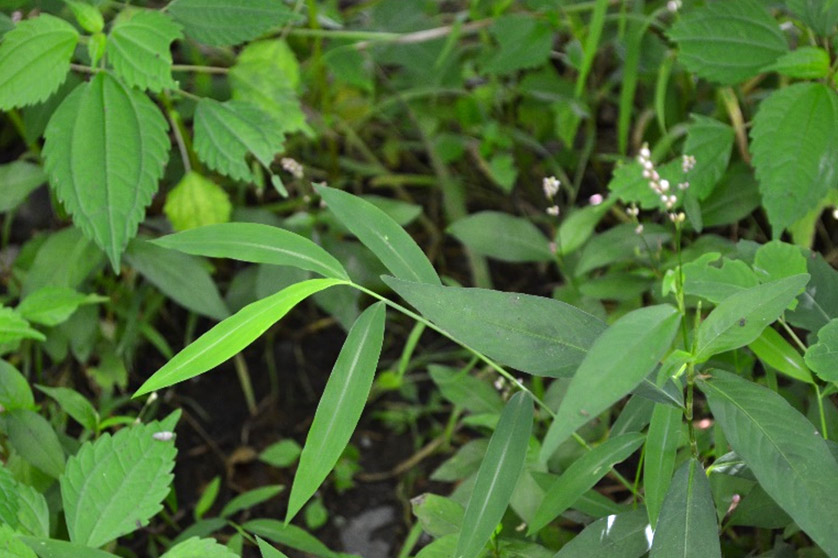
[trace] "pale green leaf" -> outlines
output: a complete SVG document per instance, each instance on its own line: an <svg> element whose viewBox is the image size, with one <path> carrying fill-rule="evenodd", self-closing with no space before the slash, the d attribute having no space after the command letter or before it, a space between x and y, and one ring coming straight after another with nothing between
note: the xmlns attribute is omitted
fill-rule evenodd
<svg viewBox="0 0 838 558"><path fill-rule="evenodd" d="M169 4L167 11L180 23L184 26L187 35L203 43L214 46L223 46L234 45L257 38L272 28L285 24L294 18L294 11L281 0L248 0L244 2L231 2L227 0L175 0Z"/></svg>
<svg viewBox="0 0 838 558"><path fill-rule="evenodd" d="M0 404L5 410L9 410L21 408L26 409L32 409L34 406L34 398L28 381L16 368L4 360L0 360Z"/></svg>
<svg viewBox="0 0 838 558"><path fill-rule="evenodd" d="M241 511L249 509L271 499L284 490L284 486L280 485L266 485L241 494L233 498L224 506L219 514L219 518L227 518L232 516Z"/></svg>
<svg viewBox="0 0 838 558"><path fill-rule="evenodd" d="M228 222L232 213L232 204L228 195L222 188L194 171L189 171L168 194L163 210L172 224L175 231L182 231L208 225L224 223Z"/></svg>
<svg viewBox="0 0 838 558"><path fill-rule="evenodd" d="M548 240L540 230L528 220L503 213L491 211L484 211L469 215L453 223L448 227L448 231L474 253L508 262L528 262L551 261L556 257L551 251Z"/></svg>
<svg viewBox="0 0 838 558"><path fill-rule="evenodd" d="M24 161L16 161L5 165L0 166L0 212L5 212L15 208L26 199L28 195L40 185L45 183L47 179L46 175L40 166Z"/></svg>
<svg viewBox="0 0 838 558"><path fill-rule="evenodd" d="M16 409L4 413L9 444L29 463L53 478L58 478L65 469L65 455L57 436L51 425L42 416L28 409Z"/></svg>
<svg viewBox="0 0 838 558"><path fill-rule="evenodd" d="M838 381L838 319L833 319L820 329L817 334L818 341L807 349L805 355L805 363L822 379L830 382L834 382Z"/></svg>
<svg viewBox="0 0 838 558"><path fill-rule="evenodd" d="M655 533L650 558L722 558L719 540L719 529L710 484L700 463L694 459L690 459L680 467L673 478L665 499Z"/></svg>
<svg viewBox="0 0 838 558"><path fill-rule="evenodd" d="M155 192L169 154L168 124L156 106L143 94L126 86L105 72L99 72L92 80L77 87L62 103L52 116L45 132L44 156L52 187L73 217L74 223L106 252L114 269L118 272L122 252L133 237Z"/></svg>
<svg viewBox="0 0 838 558"><path fill-rule="evenodd" d="M610 439L584 454L570 465L550 486L529 525L529 533L534 534L568 509L611 470L613 466L625 460L643 444L644 436L638 433L628 433Z"/></svg>
<svg viewBox="0 0 838 558"><path fill-rule="evenodd" d="M648 522L646 511L642 509L635 510L601 518L590 524L578 535L573 538L556 554L554 558L588 558L597 557L620 558L639 558L647 553L651 546L654 532Z"/></svg>
<svg viewBox="0 0 838 558"><path fill-rule="evenodd" d="M675 460L680 441L682 424L683 410L669 405L656 404L650 422L645 449L643 473L645 501L650 523L654 529L657 524L659 515L667 493L675 466Z"/></svg>
<svg viewBox="0 0 838 558"><path fill-rule="evenodd" d="M76 20L82 28L92 34L100 33L104 27L104 19L98 8L82 0L64 0L70 7Z"/></svg>
<svg viewBox="0 0 838 558"><path fill-rule="evenodd" d="M576 429L588 422L632 390L650 373L670 348L680 322L680 314L670 305L657 305L632 311L615 322L596 339L572 379L556 415L543 441L540 460L545 462Z"/></svg>
<svg viewBox="0 0 838 558"><path fill-rule="evenodd" d="M230 258L254 263L296 267L305 270L313 271L327 277L347 280L349 277L342 265L330 254L309 239L283 229L255 223L225 223L186 231L156 239L154 243L167 248L190 254L219 258Z"/></svg>
<svg viewBox="0 0 838 558"><path fill-rule="evenodd" d="M0 553L5 558L38 558L32 549L19 539L15 530L9 525L4 523L0 523Z"/></svg>
<svg viewBox="0 0 838 558"><path fill-rule="evenodd" d="M696 360L701 363L714 355L747 345L757 339L765 328L775 321L804 288L809 279L809 274L800 274L756 286L732 295L722 301L700 325L697 334Z"/></svg>
<svg viewBox="0 0 838 558"><path fill-rule="evenodd" d="M64 322L82 305L94 304L107 301L107 298L91 294L85 295L67 287L43 287L26 296L17 307L17 312L28 321L43 325L52 327Z"/></svg>
<svg viewBox="0 0 838 558"><path fill-rule="evenodd" d="M84 545L55 539L36 537L21 536L20 539L36 552L40 558L119 558L116 555Z"/></svg>
<svg viewBox="0 0 838 558"><path fill-rule="evenodd" d="M239 555L233 552L213 539L204 539L196 537L192 537L170 548L161 558L238 558Z"/></svg>
<svg viewBox="0 0 838 558"><path fill-rule="evenodd" d="M335 558L339 555L332 551L316 538L297 526L272 519L254 519L241 526L247 531L271 541L302 551L320 558Z"/></svg>
<svg viewBox="0 0 838 558"><path fill-rule="evenodd" d="M99 421L99 415L91 403L82 395L73 389L61 387L51 387L36 385L38 389L56 401L65 412L88 430L95 431Z"/></svg>
<svg viewBox="0 0 838 558"><path fill-rule="evenodd" d="M713 2L685 13L669 31L669 36L679 45L679 59L689 71L696 73L700 77L722 84L732 84L743 81L761 72L763 67L771 63L788 50L788 46L779 26L763 4L758 0L738 0L734 2Z"/></svg>
<svg viewBox="0 0 838 558"><path fill-rule="evenodd" d="M838 555L838 538L835 531L834 514L835 503L838 499L838 464L825 442L807 419L791 406L783 397L771 390L727 372L714 369L711 380L698 382L708 400L714 419L720 424L731 447L744 460L763 488L828 555Z"/></svg>
<svg viewBox="0 0 838 558"><path fill-rule="evenodd" d="M729 162L735 134L732 127L717 120L697 114L693 114L682 153L695 157L696 161L695 166L687 173L685 178L689 183L689 193L695 196L700 200L704 200L710 195L727 168Z"/></svg>
<svg viewBox="0 0 838 558"><path fill-rule="evenodd" d="M135 392L134 397L167 387L203 373L217 366L237 354L257 338L301 301L314 293L344 282L333 279L312 279L291 286L271 296L250 304L214 327L180 352L156 372Z"/></svg>
<svg viewBox="0 0 838 558"><path fill-rule="evenodd" d="M830 59L828 53L821 48L809 46L801 46L796 49L780 57L772 64L765 67L763 71L774 71L789 77L801 79L819 79L827 76L830 69Z"/></svg>
<svg viewBox="0 0 838 558"><path fill-rule="evenodd" d="M799 83L775 91L761 103L753 123L750 149L757 179L774 238L779 237L783 230L804 216L820 202L830 188L838 187L838 138L834 133L833 124L838 118L838 95L822 83Z"/></svg>
<svg viewBox="0 0 838 558"><path fill-rule="evenodd" d="M23 339L34 339L40 341L45 341L46 337L39 331L30 327L28 321L21 317L20 314L10 308L0 306L0 344L14 342Z"/></svg>
<svg viewBox="0 0 838 558"><path fill-rule="evenodd" d="M475 483L465 513L455 555L459 558L474 558L478 556L503 516L523 467L533 423L533 401L527 392L518 392L508 401L492 436L484 459L478 471Z"/></svg>
<svg viewBox="0 0 838 558"><path fill-rule="evenodd" d="M300 457L300 461L290 494L286 522L290 521L320 486L338 461L355 429L367 400L377 366L382 346L386 312L383 303L379 302L370 307L361 314L349 332L322 395Z"/></svg>
<svg viewBox="0 0 838 558"><path fill-rule="evenodd" d="M369 202L346 192L320 185L315 188L325 201L329 209L366 247L370 249L383 264L399 279L436 285L440 285L440 279L427 257L407 232L381 210Z"/></svg>
<svg viewBox="0 0 838 558"><path fill-rule="evenodd" d="M761 282L768 282L795 275L807 273L807 263L798 246L777 240L773 240L760 246L754 256L753 269L760 276Z"/></svg>
<svg viewBox="0 0 838 558"><path fill-rule="evenodd" d="M78 33L69 23L48 14L43 14L35 18L22 21L12 30L4 35L0 44L0 111L35 104L45 100L56 91L66 78L70 64L70 60L79 37Z"/></svg>
<svg viewBox="0 0 838 558"><path fill-rule="evenodd" d="M423 315L462 343L516 369L535 375L569 376L584 359L590 346L605 328L605 324L598 319L572 306L552 299L516 293L505 293L493 290L436 286L384 278L385 282Z"/></svg>
<svg viewBox="0 0 838 558"><path fill-rule="evenodd" d="M259 460L274 467L281 468L289 467L298 461L303 448L293 439L286 439L275 443L264 449L259 455Z"/></svg>
<svg viewBox="0 0 838 558"><path fill-rule="evenodd" d="M158 92L164 89L177 88L171 74L172 59L170 48L172 42L182 37L180 26L164 13L157 11L145 10L134 13L122 13L113 26L108 37L106 51L107 58L117 75L129 86Z"/></svg>
<svg viewBox="0 0 838 558"><path fill-rule="evenodd" d="M752 352L766 365L794 379L811 384L814 383L810 370L800 353L773 328L767 326L758 338L748 345Z"/></svg>
<svg viewBox="0 0 838 558"><path fill-rule="evenodd" d="M200 521L206 513L212 506L214 504L220 489L221 477L216 475L204 489L198 501L196 502L193 516L196 521Z"/></svg>
<svg viewBox="0 0 838 558"><path fill-rule="evenodd" d="M710 264L718 260L721 255L717 252L711 252L702 255L697 259L682 266L682 271L684 278L684 294L699 296L711 302L717 304L734 294L758 285L759 279L752 269L744 261L722 258L720 267Z"/></svg>

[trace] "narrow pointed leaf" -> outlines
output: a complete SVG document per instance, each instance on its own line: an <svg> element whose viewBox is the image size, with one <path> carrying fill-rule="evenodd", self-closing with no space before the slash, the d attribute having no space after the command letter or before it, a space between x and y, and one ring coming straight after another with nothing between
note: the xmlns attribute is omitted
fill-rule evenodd
<svg viewBox="0 0 838 558"><path fill-rule="evenodd" d="M37 537L21 536L20 539L32 549L41 558L78 558L82 556L85 558L120 558L116 555L81 544L43 537Z"/></svg>
<svg viewBox="0 0 838 558"><path fill-rule="evenodd" d="M765 364L786 375L791 378L811 384L815 382L803 356L772 327L766 327L758 338L748 345L752 352Z"/></svg>
<svg viewBox="0 0 838 558"><path fill-rule="evenodd" d="M680 316L674 307L667 305L658 305L633 311L619 319L598 337L572 379L562 403L542 444L541 459L544 463L573 432L630 392L650 373L669 349L680 322Z"/></svg>
<svg viewBox="0 0 838 558"><path fill-rule="evenodd" d="M291 520L325 480L345 449L358 422L367 400L377 366L382 346L386 312L383 303L376 303L361 314L349 332L323 393L301 454L299 464L290 493L286 522Z"/></svg>
<svg viewBox="0 0 838 558"><path fill-rule="evenodd" d="M257 536L257 541L258 547L263 558L288 558L285 554L278 550L277 550L267 543L264 540Z"/></svg>
<svg viewBox="0 0 838 558"><path fill-rule="evenodd" d="M26 461L44 473L54 478L58 478L65 469L65 458L64 451L52 426L40 415L28 409L16 409L4 413L6 432L10 446Z"/></svg>
<svg viewBox="0 0 838 558"><path fill-rule="evenodd" d="M644 461L644 484L645 502L651 526L655 528L670 482L674 469L676 453L679 446L683 413L682 409L677 408L666 405L656 404L653 412L647 437Z"/></svg>
<svg viewBox="0 0 838 558"><path fill-rule="evenodd" d="M407 232L378 207L363 199L343 191L319 185L316 190L324 199L328 207L347 228L397 277L404 280L439 285L440 280L432 265L420 248Z"/></svg>
<svg viewBox="0 0 838 558"><path fill-rule="evenodd" d="M58 325L70 318L79 306L107 301L107 298L94 295L86 295L66 287L43 287L25 297L17 307L17 312L23 317L31 322L51 327Z"/></svg>
<svg viewBox="0 0 838 558"><path fill-rule="evenodd" d="M338 554L332 551L316 538L304 530L292 524L286 524L281 521L270 519L255 519L247 522L242 526L245 530L270 541L296 549L319 558L337 558Z"/></svg>
<svg viewBox="0 0 838 558"><path fill-rule="evenodd" d="M290 286L275 294L246 306L237 313L221 322L179 353L150 377L135 393L135 397L175 384L203 373L217 366L235 355L251 343L288 312L302 300L315 293L344 282L332 279L312 279Z"/></svg>
<svg viewBox="0 0 838 558"><path fill-rule="evenodd" d="M455 555L458 558L476 558L503 516L523 467L532 427L534 413L532 399L526 392L519 392L510 399L501 415L497 427L490 440L485 457L479 469L469 502L466 509Z"/></svg>
<svg viewBox="0 0 838 558"><path fill-rule="evenodd" d="M747 464L763 488L828 555L838 555L838 537L835 530L835 503L838 499L838 465L826 443L809 421L788 403L783 397L771 390L724 371L713 370L711 379L698 384L707 397L714 418L720 425L732 448Z"/></svg>
<svg viewBox="0 0 838 558"><path fill-rule="evenodd" d="M191 37L206 44L216 46L226 46L235 45L259 37L272 27L279 26L293 19L295 14L290 7L277 0L252 0L233 2L226 0L174 0L168 7L168 12L185 27L186 33Z"/></svg>
<svg viewBox="0 0 838 558"><path fill-rule="evenodd" d="M646 511L641 509L631 511L601 518L587 526L580 534L575 537L556 554L554 558L588 558L597 557L620 558L639 558L647 553L652 544L653 532L648 522Z"/></svg>
<svg viewBox="0 0 838 558"><path fill-rule="evenodd" d="M176 84L171 75L172 58L170 50L170 46L173 41L182 37L180 26L164 13L150 10L133 13L123 12L116 21L108 37L106 51L108 61L113 67L118 76L124 80L129 86L158 92L165 88L175 88Z"/></svg>
<svg viewBox="0 0 838 558"><path fill-rule="evenodd" d="M571 464L549 488L530 523L529 530L530 534L536 533L570 507L610 471L614 465L626 459L642 445L645 437L639 433L629 433L610 439L588 452Z"/></svg>
<svg viewBox="0 0 838 558"><path fill-rule="evenodd" d="M315 272L327 277L339 279L349 279L348 274L338 260L318 245L306 238L286 230L256 223L226 223L193 229L157 239L154 243L167 248L191 254L217 258L228 258L255 263L291 266Z"/></svg>

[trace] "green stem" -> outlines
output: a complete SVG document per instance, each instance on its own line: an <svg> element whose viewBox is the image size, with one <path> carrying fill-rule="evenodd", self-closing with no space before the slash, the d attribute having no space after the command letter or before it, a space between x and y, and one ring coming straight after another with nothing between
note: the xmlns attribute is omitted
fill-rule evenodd
<svg viewBox="0 0 838 558"><path fill-rule="evenodd" d="M821 425L822 435L825 440L829 439L824 407L823 402L823 398L818 385L816 383L814 387L816 394L817 401Z"/></svg>
<svg viewBox="0 0 838 558"><path fill-rule="evenodd" d="M221 74L227 74L230 68L222 67L180 64L173 64L171 67L172 72L193 72L198 73Z"/></svg>

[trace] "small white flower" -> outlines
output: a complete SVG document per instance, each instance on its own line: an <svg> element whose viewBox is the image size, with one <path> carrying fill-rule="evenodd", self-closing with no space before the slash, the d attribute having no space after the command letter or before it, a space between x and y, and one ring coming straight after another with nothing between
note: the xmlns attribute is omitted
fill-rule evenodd
<svg viewBox="0 0 838 558"><path fill-rule="evenodd" d="M668 180L664 179L660 181L659 185L661 192L665 192L669 191L670 186L670 182Z"/></svg>
<svg viewBox="0 0 838 558"><path fill-rule="evenodd" d="M547 208L546 212L550 215L554 216L558 216L560 212L560 209L558 205L554 205L548 208Z"/></svg>
<svg viewBox="0 0 838 558"><path fill-rule="evenodd" d="M678 184L678 186L679 190L684 191L688 189L690 185L690 183L688 182L682 182Z"/></svg>
<svg viewBox="0 0 838 558"><path fill-rule="evenodd" d="M628 215L633 217L637 217L639 213L639 208L633 205L628 208L627 209L626 211Z"/></svg>
<svg viewBox="0 0 838 558"><path fill-rule="evenodd" d="M639 152L639 156L646 160L650 159L651 153L647 144L644 144L641 148Z"/></svg>
<svg viewBox="0 0 838 558"><path fill-rule="evenodd" d="M593 206L595 206L599 205L603 202L604 198L601 194L595 194L589 197L589 204Z"/></svg>
<svg viewBox="0 0 838 558"><path fill-rule="evenodd" d="M544 192L546 198L551 199L557 194L561 183L558 179L553 176L544 178L542 183Z"/></svg>
<svg viewBox="0 0 838 558"><path fill-rule="evenodd" d="M673 13L677 12L680 8L682 4L681 5L681 0L669 0L666 5L669 12Z"/></svg>
<svg viewBox="0 0 838 558"><path fill-rule="evenodd" d="M693 155L682 155L682 170L686 173L693 169L696 163L696 159Z"/></svg>
<svg viewBox="0 0 838 558"><path fill-rule="evenodd" d="M644 169L642 174L644 178L649 179L651 179L652 175L652 171L651 171Z"/></svg>
<svg viewBox="0 0 838 558"><path fill-rule="evenodd" d="M838 208L835 208L832 213L833 218L837 220L838 220Z"/></svg>
<svg viewBox="0 0 838 558"><path fill-rule="evenodd" d="M669 197L666 195L661 195L660 198L661 202L665 204L667 204L669 201Z"/></svg>
<svg viewBox="0 0 838 558"><path fill-rule="evenodd" d="M158 393L155 391L150 394L150 395L147 400L147 404L150 404L154 402L158 399Z"/></svg>
<svg viewBox="0 0 838 558"><path fill-rule="evenodd" d="M638 224L635 229L635 233L639 235L643 233L644 229L644 228L643 224Z"/></svg>
<svg viewBox="0 0 838 558"><path fill-rule="evenodd" d="M302 165L291 157L285 157L280 160L281 167L287 172L299 180L303 177L304 169Z"/></svg>

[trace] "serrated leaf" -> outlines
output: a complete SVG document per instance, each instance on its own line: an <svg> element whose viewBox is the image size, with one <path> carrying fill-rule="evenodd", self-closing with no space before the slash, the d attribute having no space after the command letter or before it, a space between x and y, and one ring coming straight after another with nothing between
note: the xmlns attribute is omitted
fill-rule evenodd
<svg viewBox="0 0 838 558"><path fill-rule="evenodd" d="M645 509L635 510L601 518L587 526L581 533L572 539L556 554L554 558L590 558L596 556L612 558L639 558L647 553L651 546L654 532L649 524Z"/></svg>
<svg viewBox="0 0 838 558"><path fill-rule="evenodd" d="M9 525L4 523L0 523L0 553L6 558L38 558L34 551L18 538L18 533Z"/></svg>
<svg viewBox="0 0 838 558"><path fill-rule="evenodd" d="M16 368L4 360L0 360L0 404L5 410L18 409L18 408L31 409L34 407L34 398L28 381Z"/></svg>
<svg viewBox="0 0 838 558"><path fill-rule="evenodd" d="M689 71L696 73L700 77L722 84L735 84L758 74L767 65L773 62L788 50L788 46L778 24L759 0L738 0L734 2L714 2L685 13L669 31L669 36L679 45L679 59Z"/></svg>
<svg viewBox="0 0 838 558"><path fill-rule="evenodd" d="M274 497L284 490L284 485L266 485L241 494L233 498L224 506L219 514L219 518L228 518L243 510L247 510L268 500Z"/></svg>
<svg viewBox="0 0 838 558"><path fill-rule="evenodd" d="M830 61L828 53L821 48L808 46L801 46L792 51L787 53L779 58L773 63L764 68L765 71L775 71L783 75L794 78L803 79L819 79L824 77L828 74L830 67Z"/></svg>
<svg viewBox="0 0 838 558"><path fill-rule="evenodd" d="M805 355L805 362L822 380L834 382L838 381L838 319L833 319L819 330L817 334L818 341L807 349Z"/></svg>
<svg viewBox="0 0 838 558"><path fill-rule="evenodd" d="M495 211L484 211L471 214L453 223L448 227L448 231L475 253L508 262L529 262L552 261L555 257L550 249L548 240L536 226L526 219Z"/></svg>
<svg viewBox="0 0 838 558"><path fill-rule="evenodd" d="M670 305L658 305L632 311L616 321L596 339L570 382L568 389L542 443L541 461L546 462L559 446L578 428L588 422L632 390L649 374L669 349L680 322L680 314Z"/></svg>
<svg viewBox="0 0 838 558"><path fill-rule="evenodd" d="M99 420L99 416L92 404L86 398L76 391L69 388L59 387L51 387L36 385L38 389L56 401L65 412L88 430L95 431Z"/></svg>
<svg viewBox="0 0 838 558"><path fill-rule="evenodd" d="M801 18L805 23L824 37L831 35L833 29L838 21L838 3L834 0L784 0L789 9Z"/></svg>
<svg viewBox="0 0 838 558"><path fill-rule="evenodd" d="M384 277L384 282L422 314L462 343L516 369L532 374L557 377L570 375L583 360L590 346L605 328L605 324L598 319L572 306L553 299L516 293L505 293L493 290L435 286Z"/></svg>
<svg viewBox="0 0 838 558"><path fill-rule="evenodd" d="M45 341L46 337L40 332L30 327L28 322L16 312L10 308L4 307L0 307L0 344L5 343L9 343L23 339L34 339L40 341Z"/></svg>
<svg viewBox="0 0 838 558"><path fill-rule="evenodd" d="M47 99L65 81L70 65L70 61L79 37L78 32L67 22L47 14L43 14L35 18L22 21L12 30L5 34L0 45L0 111L35 104Z"/></svg>
<svg viewBox="0 0 838 558"><path fill-rule="evenodd" d="M675 466L675 460L680 441L683 413L682 409L666 405L656 404L652 416L647 436L644 460L644 486L645 502L651 526L655 529L667 493Z"/></svg>
<svg viewBox="0 0 838 558"><path fill-rule="evenodd" d="M722 301L700 325L697 334L695 358L699 362L703 362L714 355L744 346L756 340L765 328L775 321L804 288L809 279L809 274L800 274L756 286L732 295Z"/></svg>
<svg viewBox="0 0 838 558"><path fill-rule="evenodd" d="M126 86L105 72L99 72L90 82L80 85L65 99L52 116L45 132L44 156L52 187L73 217L74 223L106 252L114 269L118 272L122 252L134 236L157 187L169 154L168 124L156 106L143 94Z"/></svg>
<svg viewBox="0 0 838 558"><path fill-rule="evenodd" d="M672 557L695 558L721 558L721 553L715 507L709 481L700 463L694 459L689 459L676 472L666 496L657 526L649 558L668 558Z"/></svg>
<svg viewBox="0 0 838 558"><path fill-rule="evenodd" d="M727 372L713 369L711 380L698 382L700 387L707 397L714 419L720 424L731 447L747 464L763 488L828 555L838 555L838 541L834 526L834 504L838 499L838 464L824 441L806 418L793 408L783 397L771 390Z"/></svg>
<svg viewBox="0 0 838 558"><path fill-rule="evenodd" d="M315 556L319 558L337 558L338 554L332 551L316 538L297 526L272 519L256 519L247 522L242 526L245 530L276 543L282 544Z"/></svg>
<svg viewBox="0 0 838 558"><path fill-rule="evenodd" d="M473 490L466 509L455 555L459 558L473 558L477 557L503 516L523 467L533 423L533 401L527 392L517 392L507 403L501 415L497 426L489 442L485 457L478 471Z"/></svg>
<svg viewBox="0 0 838 558"><path fill-rule="evenodd" d="M274 158L275 154L283 150L284 137L278 125L272 122L270 116L252 104L235 100L222 103L208 98L203 98L198 103L194 117L194 149L199 158L211 168L234 179L251 182L257 181L244 157L251 152L265 168L269 168Z"/></svg>
<svg viewBox="0 0 838 558"><path fill-rule="evenodd" d="M205 539L193 537L174 545L160 558L238 558L239 555L233 552L213 539Z"/></svg>
<svg viewBox="0 0 838 558"><path fill-rule="evenodd" d="M42 416L28 409L16 409L4 413L9 444L29 463L53 478L58 478L65 469L65 455L57 436L51 425Z"/></svg>
<svg viewBox="0 0 838 558"><path fill-rule="evenodd" d="M29 485L21 483L17 483L17 497L19 506L17 514L18 524L16 528L19 533L36 536L48 537L50 530L50 511L45 497L36 489Z"/></svg>
<svg viewBox="0 0 838 558"><path fill-rule="evenodd" d="M349 441L356 427L366 403L378 363L382 345L386 313L383 303L379 302L370 307L361 314L350 330L335 364L317 408L301 454L299 464L290 493L286 522L290 521L320 486L334 467Z"/></svg>
<svg viewBox="0 0 838 558"><path fill-rule="evenodd" d="M217 225L212 225L186 231L156 239L154 243L164 247L190 254L219 258L228 258L255 263L294 267L315 272L327 277L339 279L349 279L348 274L338 260L318 245L306 238L281 228L254 223L226 223Z"/></svg>
<svg viewBox="0 0 838 558"><path fill-rule="evenodd" d="M109 300L94 294L84 294L66 287L51 287L47 286L40 289L28 295L21 301L16 310L23 317L31 322L52 327L64 322L82 305L95 304Z"/></svg>
<svg viewBox="0 0 838 558"><path fill-rule="evenodd" d="M214 327L180 352L143 383L132 397L136 397L175 384L203 373L217 366L235 355L247 346L301 301L314 293L344 282L333 279L312 279L288 287L271 296L250 304Z"/></svg>
<svg viewBox="0 0 838 558"><path fill-rule="evenodd" d="M257 38L273 27L282 25L292 20L295 15L292 9L279 0L247 0L247 2L231 2L227 0L175 0L168 5L167 10L177 21L183 25L188 36L208 45L217 46L231 46Z"/></svg>
<svg viewBox="0 0 838 558"><path fill-rule="evenodd" d="M76 455L68 460L60 485L67 526L71 541L95 548L138 529L162 508L161 503L169 491L173 476L171 473L177 451L173 442L156 440L153 435L161 429L159 424L151 423L124 428L112 436L107 432L95 441L83 444Z"/></svg>
<svg viewBox="0 0 838 558"><path fill-rule="evenodd" d="M191 170L180 181L168 194L163 210L172 224L175 231L182 231L203 226L229 222L232 211L232 205L226 192L220 186Z"/></svg>
<svg viewBox="0 0 838 558"><path fill-rule="evenodd" d="M16 161L5 165L0 166L0 183L2 187L0 191L0 212L5 212L15 208L26 199L29 194L39 186L47 181L46 175L41 167L25 161Z"/></svg>
<svg viewBox="0 0 838 558"><path fill-rule="evenodd" d="M753 122L750 148L764 206L772 227L773 238L779 237L783 230L804 216L820 202L830 188L838 187L838 172L836 168L838 157L838 141L832 125L838 118L838 95L822 83L798 83L774 92L762 102Z"/></svg>
<svg viewBox="0 0 838 558"><path fill-rule="evenodd" d="M696 160L695 166L685 175L690 185L688 192L703 201L710 195L727 168L729 162L735 134L732 127L714 119L693 113L691 124L689 128L683 150L683 154L693 156Z"/></svg>
<svg viewBox="0 0 838 558"><path fill-rule="evenodd" d="M117 75L129 86L158 92L164 89L177 87L171 75L172 58L170 48L172 42L182 37L181 27L165 14L158 11L145 10L126 14L117 19L108 36L106 54Z"/></svg>
<svg viewBox="0 0 838 558"><path fill-rule="evenodd" d="M92 34L98 33L102 31L104 27L104 19L98 8L81 0L64 0L70 7L76 20L82 28Z"/></svg>

